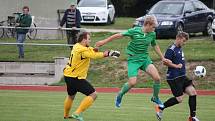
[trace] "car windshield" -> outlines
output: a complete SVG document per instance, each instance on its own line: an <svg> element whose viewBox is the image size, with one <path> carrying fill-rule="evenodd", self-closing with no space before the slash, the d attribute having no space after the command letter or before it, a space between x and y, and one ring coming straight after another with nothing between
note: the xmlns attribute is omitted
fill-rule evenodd
<svg viewBox="0 0 215 121"><path fill-rule="evenodd" d="M106 0L80 0L79 4L77 5L80 7L106 7Z"/></svg>
<svg viewBox="0 0 215 121"><path fill-rule="evenodd" d="M150 9L149 14L164 14L177 15L181 15L183 11L184 3L175 3L177 2L171 3L165 2L161 2L157 4L158 5L153 6L151 10Z"/></svg>

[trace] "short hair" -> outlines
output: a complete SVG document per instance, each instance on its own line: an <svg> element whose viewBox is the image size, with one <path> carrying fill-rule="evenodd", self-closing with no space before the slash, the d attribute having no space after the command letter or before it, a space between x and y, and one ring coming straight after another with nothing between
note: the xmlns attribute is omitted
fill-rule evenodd
<svg viewBox="0 0 215 121"><path fill-rule="evenodd" d="M185 32L179 32L176 36L176 38L185 38L187 41L189 38L189 34Z"/></svg>
<svg viewBox="0 0 215 121"><path fill-rule="evenodd" d="M80 32L78 35L77 43L78 42L82 42L83 39L87 39L87 35L91 35L90 34L89 32Z"/></svg>
<svg viewBox="0 0 215 121"><path fill-rule="evenodd" d="M158 23L156 17L153 15L146 15L144 19L144 26L150 24L148 25L152 25L155 24L157 27Z"/></svg>
<svg viewBox="0 0 215 121"><path fill-rule="evenodd" d="M28 9L28 12L30 10L28 6L24 6L23 9L24 11L24 9Z"/></svg>

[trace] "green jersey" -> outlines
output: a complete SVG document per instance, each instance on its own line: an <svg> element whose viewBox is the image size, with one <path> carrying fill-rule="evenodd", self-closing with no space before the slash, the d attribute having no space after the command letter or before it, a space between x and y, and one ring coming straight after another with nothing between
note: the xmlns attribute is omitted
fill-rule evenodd
<svg viewBox="0 0 215 121"><path fill-rule="evenodd" d="M131 58L137 58L135 57L139 58L146 57L144 58L148 57L148 50L149 46L155 46L156 44L156 34L155 32L145 33L142 31L142 27L134 27L136 28L132 28L128 30L127 31L122 33L123 36L127 36L131 38L131 40L128 45L127 48L126 53L130 56L134 56Z"/></svg>

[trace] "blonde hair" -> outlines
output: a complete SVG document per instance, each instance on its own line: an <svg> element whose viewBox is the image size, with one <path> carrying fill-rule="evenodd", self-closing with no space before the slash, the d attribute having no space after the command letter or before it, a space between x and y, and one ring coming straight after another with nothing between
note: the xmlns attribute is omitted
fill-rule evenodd
<svg viewBox="0 0 215 121"><path fill-rule="evenodd" d="M157 27L158 23L156 17L153 15L146 15L144 19L144 26L149 25L147 24L151 25L155 24Z"/></svg>

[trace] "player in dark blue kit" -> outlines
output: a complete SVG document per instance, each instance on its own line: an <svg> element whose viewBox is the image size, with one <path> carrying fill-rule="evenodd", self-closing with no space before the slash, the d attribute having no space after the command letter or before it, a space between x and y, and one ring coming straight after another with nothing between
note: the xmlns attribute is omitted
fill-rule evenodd
<svg viewBox="0 0 215 121"><path fill-rule="evenodd" d="M192 82L186 75L185 61L184 54L182 50L182 46L185 45L189 38L189 36L187 33L183 32L177 35L174 44L170 45L165 54L165 58L171 60L169 61L164 62L164 65L168 66L168 70L166 75L167 77L167 81L171 89L172 93L175 96L170 98L162 105L164 106L156 105L156 115L158 120L161 121L162 117L162 114L163 110L167 108L182 102L184 94L190 95L189 96L189 102L188 100L190 111L190 116L188 120L189 121L199 121L196 117L196 95L197 95L196 91Z"/></svg>

